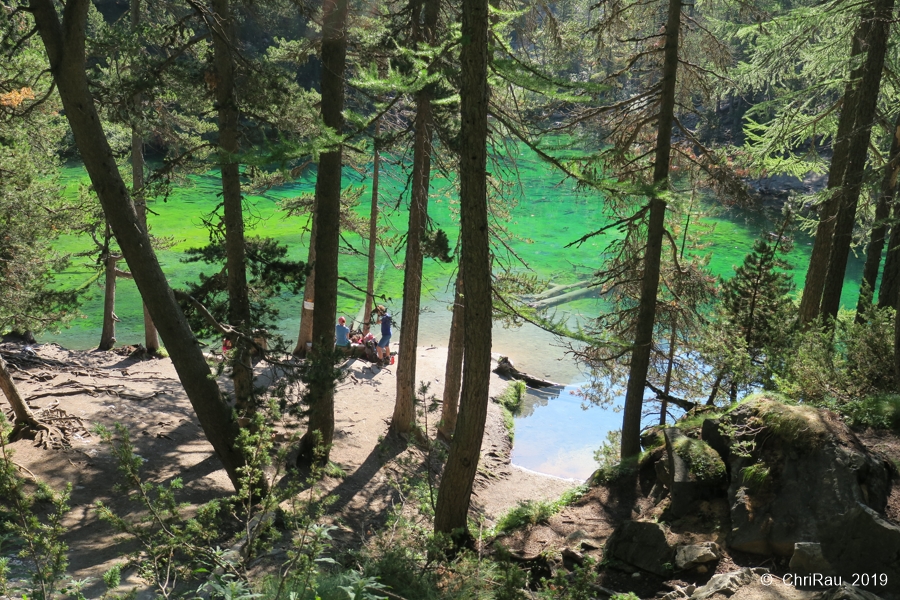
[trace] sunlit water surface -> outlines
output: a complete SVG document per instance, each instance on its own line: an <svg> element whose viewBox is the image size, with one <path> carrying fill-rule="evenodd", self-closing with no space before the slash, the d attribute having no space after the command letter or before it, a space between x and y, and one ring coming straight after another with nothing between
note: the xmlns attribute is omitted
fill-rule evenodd
<svg viewBox="0 0 900 600"><path fill-rule="evenodd" d="M506 242L524 262L523 266L500 246L495 247L495 261L555 283L570 283L589 276L600 265L604 248L619 232L594 237L578 247L566 248L567 244L606 224L601 197L579 193L532 154L523 151L517 159L520 185L508 193L517 202L504 222L514 237ZM514 463L533 470L576 479L586 478L594 468L593 455L611 429L620 428L621 414L595 407L583 409L572 385L554 397L531 397L531 407L516 419ZM220 180L213 173L189 178L192 184L176 188L166 202L151 202L150 228L155 235L172 238L174 245L158 253L163 269L175 286L214 269L180 262L187 248L203 245L209 238L199 219L220 201ZM493 352L512 357L519 369L564 384L586 380L582 370L565 354L566 346L553 336L531 325L508 329L496 324L493 330ZM714 274L729 277L750 250L758 234L775 230L777 226L758 213L726 211L702 219L707 228L700 233ZM311 172L295 183L247 198L248 234L270 236L289 246L289 258L306 259L309 241L307 218L284 218L278 202L314 190L315 174ZM423 313L419 335L419 345L446 345L449 334L454 266L427 260L423 275ZM99 340L102 308L102 281L91 286L91 297L82 308L83 315L58 334L41 336L41 341L53 341L74 349L93 348ZM120 346L142 341L142 319L139 296L132 282L119 281L117 296L117 338ZM402 251L378 252L379 276L376 291L403 324L400 312L403 280ZM446 179L435 179L428 213L436 226L446 229L452 247L458 235L456 200ZM276 301L281 314L275 329L290 340L296 337L302 298L285 294ZM557 308L556 316L575 324L588 322L604 310L601 299L583 299ZM340 258L340 274L362 288L366 279L366 257L347 248ZM809 236L797 234L795 251L787 257L798 287L802 286L811 244ZM395 206L407 183L396 168L381 178L382 202ZM362 295L350 285L340 281L339 312L354 320L362 307ZM60 277L65 284L82 284L96 271L92 259L81 259ZM862 261L854 258L848 268L843 305L855 306ZM370 177L347 169L344 184L365 186L359 213L368 215ZM79 184L88 180L80 166L69 166L61 173L67 194L76 194ZM400 230L406 227L407 212L393 208L382 211L382 222ZM88 248L84 240L61 239L59 250L69 252ZM364 240L347 235L346 245L365 251Z"/></svg>

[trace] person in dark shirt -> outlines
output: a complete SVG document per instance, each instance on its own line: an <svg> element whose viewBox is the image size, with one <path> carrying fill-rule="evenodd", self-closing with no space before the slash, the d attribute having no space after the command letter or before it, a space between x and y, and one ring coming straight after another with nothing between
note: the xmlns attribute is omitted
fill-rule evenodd
<svg viewBox="0 0 900 600"><path fill-rule="evenodd" d="M376 323L381 323L381 338L378 343L377 351L379 361L385 365L390 363L390 352L389 345L392 333L392 318L383 305L378 305L376 310L378 315Z"/></svg>

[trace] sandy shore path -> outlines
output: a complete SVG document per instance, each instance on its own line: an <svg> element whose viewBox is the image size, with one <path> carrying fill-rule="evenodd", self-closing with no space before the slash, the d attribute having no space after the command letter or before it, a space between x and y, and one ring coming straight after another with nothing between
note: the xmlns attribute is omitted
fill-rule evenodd
<svg viewBox="0 0 900 600"><path fill-rule="evenodd" d="M88 428L98 423L112 428L118 422L127 428L139 454L145 459L144 475L149 481L164 482L179 476L185 484L179 500L195 505L231 493L231 485L215 458L168 359L137 360L111 352L70 351L53 344L37 346L35 360L13 374L23 396L35 410L62 410L81 419ZM404 500L401 491L404 466L421 458L422 450L397 439L385 442L396 396L395 366L378 369L355 359L343 365L348 377L337 387L335 440L330 459L344 470L344 477L324 479L323 489L338 496L330 515L347 537L359 539L384 520L388 511ZM98 519L93 504L99 500L124 513L134 509L112 489L118 475L115 460L95 436L86 434L77 436L68 451L40 449L25 439L12 445L17 463L57 489L72 484L71 510L65 522L74 577L99 576L122 553L123 547L115 542L115 533ZM509 464L510 444L499 406L490 401L481 461L473 495L473 516L489 525L520 501L554 499L575 483L525 470ZM428 383L430 396L442 397L447 348L428 346L417 348L417 381ZM508 383L492 373L490 396L500 394ZM19 353L19 346L4 344L4 352ZM438 411L429 415L429 425L433 427L440 415ZM303 431L302 422L289 429Z"/></svg>

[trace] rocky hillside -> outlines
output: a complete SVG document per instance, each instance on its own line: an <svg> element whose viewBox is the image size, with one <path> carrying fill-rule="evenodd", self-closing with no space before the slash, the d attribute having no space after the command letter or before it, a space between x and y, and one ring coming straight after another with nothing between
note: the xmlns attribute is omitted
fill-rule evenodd
<svg viewBox="0 0 900 600"><path fill-rule="evenodd" d="M695 600L728 596L771 598L900 598L900 485L896 437L868 435L865 443L832 412L787 404L760 395L721 413L693 414L673 427L651 430L644 438L646 450L636 469L597 472L593 488L580 501L536 526L497 539L534 573L546 576L571 570L577 578L578 567L599 568L604 583L595 593L634 591L641 597L691 598Z"/></svg>

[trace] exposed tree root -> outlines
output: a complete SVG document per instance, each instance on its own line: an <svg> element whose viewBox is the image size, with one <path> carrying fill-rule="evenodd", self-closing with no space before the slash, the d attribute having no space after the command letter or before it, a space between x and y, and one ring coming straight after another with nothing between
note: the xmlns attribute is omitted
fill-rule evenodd
<svg viewBox="0 0 900 600"><path fill-rule="evenodd" d="M11 411L7 416L14 424L8 440L12 442L26 439L34 441L34 445L43 449L66 450L70 448L72 439L75 435L86 437L91 435L80 418L68 414L64 411L54 406L36 412L33 420L15 422Z"/></svg>

